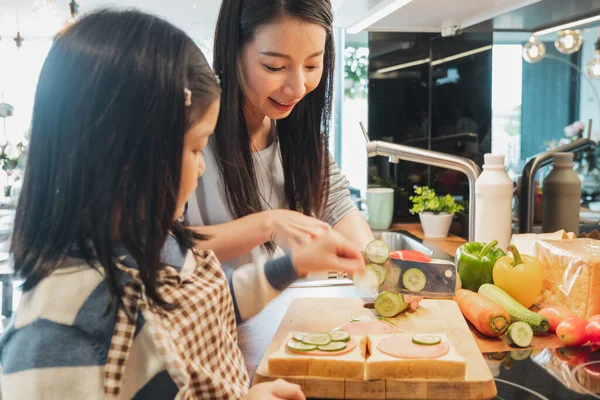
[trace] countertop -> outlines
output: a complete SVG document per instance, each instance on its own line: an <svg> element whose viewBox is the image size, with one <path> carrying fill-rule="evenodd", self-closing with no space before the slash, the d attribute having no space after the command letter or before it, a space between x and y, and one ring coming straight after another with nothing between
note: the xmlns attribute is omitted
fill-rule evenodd
<svg viewBox="0 0 600 400"><path fill-rule="evenodd" d="M492 339L483 337L471 327L476 341L495 377L498 391L498 399L589 399L600 398L598 394L594 395L585 393L600 393L600 350L588 347L569 349L555 350L562 345L554 335L535 338L531 349L523 352L510 346L506 339ZM288 288L272 301L267 306L261 313L238 326L238 335L239 345L245 357L247 369L252 377L292 300L304 297L360 297L353 286L327 286L329 287ZM454 255L458 247L467 241L454 235L444 239L428 239L424 237L420 224L394 224L391 229L396 230L403 230L422 239L425 244L430 244L449 254ZM591 379L581 366L577 367L587 356L588 361L593 360ZM515 360L515 358L524 358L524 360ZM560 361L568 358L570 361Z"/></svg>

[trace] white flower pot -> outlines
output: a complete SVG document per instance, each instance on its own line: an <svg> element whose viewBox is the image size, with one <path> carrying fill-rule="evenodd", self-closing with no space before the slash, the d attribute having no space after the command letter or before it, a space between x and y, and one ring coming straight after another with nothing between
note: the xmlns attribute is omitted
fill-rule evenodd
<svg viewBox="0 0 600 400"><path fill-rule="evenodd" d="M453 219L453 215L448 213L444 213L436 214L429 212L424 212L419 214L419 216L425 237L432 238L444 238L448 236L449 229L452 223Z"/></svg>

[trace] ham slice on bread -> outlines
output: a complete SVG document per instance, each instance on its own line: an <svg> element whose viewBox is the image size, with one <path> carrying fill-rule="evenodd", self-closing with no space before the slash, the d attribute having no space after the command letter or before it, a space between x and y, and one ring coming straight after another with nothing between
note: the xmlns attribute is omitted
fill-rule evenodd
<svg viewBox="0 0 600 400"><path fill-rule="evenodd" d="M368 335L367 350L369 355L366 361L365 379L371 380L400 378L405 379L415 378L426 379L444 379L461 380L465 378L466 362L464 358L457 353L446 334L438 333L441 340L440 344L428 345L419 345L412 342L412 334L378 335Z"/></svg>

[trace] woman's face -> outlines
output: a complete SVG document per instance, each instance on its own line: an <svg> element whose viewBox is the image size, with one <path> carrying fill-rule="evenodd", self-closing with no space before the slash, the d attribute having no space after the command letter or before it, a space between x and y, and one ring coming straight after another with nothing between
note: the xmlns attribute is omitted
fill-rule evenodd
<svg viewBox="0 0 600 400"><path fill-rule="evenodd" d="M324 55L327 32L322 26L311 23L307 23L295 18L285 18L279 22L265 25L258 29L253 39L243 47L238 66L239 70L240 82L245 99L245 105L250 107L253 112L257 112L272 119L281 119L287 117L298 102L318 86L322 76Z"/></svg>
<svg viewBox="0 0 600 400"><path fill-rule="evenodd" d="M203 151L207 145L208 141L216 126L220 105L220 101L214 101L205 112L201 120L188 130L185 135L182 162L181 180L177 202L175 218L178 218L184 214L186 203L196 188L199 177L202 176L205 170L205 164L203 156Z"/></svg>

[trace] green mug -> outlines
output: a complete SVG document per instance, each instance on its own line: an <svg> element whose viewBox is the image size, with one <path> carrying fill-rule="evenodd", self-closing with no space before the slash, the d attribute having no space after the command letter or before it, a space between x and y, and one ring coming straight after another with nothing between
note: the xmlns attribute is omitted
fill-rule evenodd
<svg viewBox="0 0 600 400"><path fill-rule="evenodd" d="M390 188L368 188L366 198L357 199L357 203L363 203L367 205L368 215L367 220L372 230L385 230L390 228L392 221L394 209L394 190Z"/></svg>

